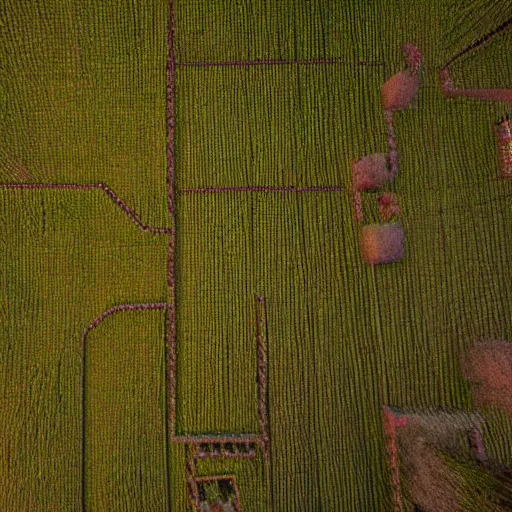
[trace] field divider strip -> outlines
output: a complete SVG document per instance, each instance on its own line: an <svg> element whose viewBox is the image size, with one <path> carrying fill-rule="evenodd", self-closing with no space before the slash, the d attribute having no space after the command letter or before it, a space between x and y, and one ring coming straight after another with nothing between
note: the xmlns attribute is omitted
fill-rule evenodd
<svg viewBox="0 0 512 512"><path fill-rule="evenodd" d="M168 288L169 304L166 317L166 332L165 355L167 372L166 373L165 398L166 402L166 461L165 468L167 484L167 510L171 512L173 508L171 481L172 462L171 457L171 444L175 443L176 425L176 396L177 366L176 343L177 339L176 332L176 292L175 271L176 225L174 191L175 167L175 131L176 123L175 106L176 102L175 93L175 56L174 52L175 6L174 0L168 0L167 62L166 69L166 124L167 130L166 155L167 171L166 175L167 185L167 200L168 212L171 224L168 248L167 283ZM197 495L197 489L193 489Z"/></svg>
<svg viewBox="0 0 512 512"><path fill-rule="evenodd" d="M252 442L261 445L261 434L257 433L251 434L247 434L228 433L219 435L211 434L184 435L174 436L172 441L177 444L195 445L196 444L221 444L228 443L239 444Z"/></svg>
<svg viewBox="0 0 512 512"><path fill-rule="evenodd" d="M261 434L261 446L265 460L265 466L267 485L267 504L270 510L274 511L273 481L273 477L271 461L271 441L269 423L269 402L268 397L269 393L267 377L268 371L268 339L267 316L267 308L266 299L260 296L256 296L256 329L257 351L257 372L258 394L258 411Z"/></svg>
<svg viewBox="0 0 512 512"><path fill-rule="evenodd" d="M199 492L196 480L196 476L197 466L195 454L197 453L197 446L193 445L185 445L186 473L186 481L187 495L190 503L194 511L200 511L199 502Z"/></svg>
<svg viewBox="0 0 512 512"><path fill-rule="evenodd" d="M374 61L348 61L343 58L324 58L322 59L295 59L291 60L273 59L226 61L211 62L197 61L181 62L176 64L177 67L198 67L202 68L219 67L245 67L268 66L291 65L332 65L341 64L339 65L374 67L382 66L384 62Z"/></svg>
<svg viewBox="0 0 512 512"><path fill-rule="evenodd" d="M181 194L211 194L234 193L242 192L257 193L289 193L293 194L316 193L340 193L345 191L345 188L340 186L327 186L305 187L300 187L286 186L282 187L266 186L242 186L240 187L220 187L198 188L184 188L177 190Z"/></svg>
<svg viewBox="0 0 512 512"><path fill-rule="evenodd" d="M267 373L267 351L266 302L264 298L257 296L256 299L257 304L256 317L257 358L257 372L258 394L258 411L261 434L261 442L265 457L268 464L270 456L269 449L270 437L268 423L268 396Z"/></svg>

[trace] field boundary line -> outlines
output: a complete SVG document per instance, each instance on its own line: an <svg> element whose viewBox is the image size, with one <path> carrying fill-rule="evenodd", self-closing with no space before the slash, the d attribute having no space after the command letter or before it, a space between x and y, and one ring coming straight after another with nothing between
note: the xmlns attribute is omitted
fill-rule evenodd
<svg viewBox="0 0 512 512"><path fill-rule="evenodd" d="M168 211L172 224L168 249L168 284L170 304L167 319L167 339L168 351L167 355L168 365L168 385L169 389L168 402L168 411L169 436L171 442L175 434L176 412L176 320L175 295L175 271L174 260L176 241L174 193L175 163L175 153L174 149L175 139L175 99L174 80L175 68L174 45L174 0L169 0L169 24L168 31L167 88L166 92L167 112L167 144L166 148L167 166L167 189Z"/></svg>
<svg viewBox="0 0 512 512"><path fill-rule="evenodd" d="M167 174L166 172L168 212L171 224L168 248L167 271L167 282L169 306L166 317L166 341L165 345L166 375L165 389L166 413L165 419L166 437L166 456L165 473L167 485L167 510L171 512L173 508L173 496L170 477L172 471L171 446L174 442L176 426L176 296L175 269L176 225L174 194L175 164L175 128L176 124L175 107L175 86L174 82L175 68L174 42L175 8L175 0L168 0L167 62L166 67L166 126L167 130L166 153Z"/></svg>
<svg viewBox="0 0 512 512"><path fill-rule="evenodd" d="M384 62L374 61L349 61L343 58L325 58L321 59L293 59L289 60L275 59L262 59L230 61L219 61L215 62L197 61L181 62L176 64L177 67L197 67L201 68L222 67L245 67L268 66L291 65L339 65L371 67L376 67L383 66Z"/></svg>
<svg viewBox="0 0 512 512"><path fill-rule="evenodd" d="M39 190L43 189L56 190L73 190L77 191L100 190L104 192L130 219L137 227L143 231L155 234L170 234L172 228L158 227L151 226L143 222L135 211L125 202L109 187L105 183L87 184L52 184L32 183L6 184L0 184L0 190Z"/></svg>
<svg viewBox="0 0 512 512"><path fill-rule="evenodd" d="M267 378L268 372L268 344L267 305L265 297L260 296L256 296L256 328L257 350L257 372L258 394L258 410L261 434L261 445L265 461L265 475L267 482L267 504L272 512L275 510L273 483L273 472L271 456L271 441L269 421L269 390Z"/></svg>
<svg viewBox="0 0 512 512"><path fill-rule="evenodd" d="M199 511L199 493L196 478L197 464L195 455L197 450L196 446L185 445L185 463L186 481L187 495L188 499L191 504L194 511Z"/></svg>
<svg viewBox="0 0 512 512"><path fill-rule="evenodd" d="M176 444L194 445L199 444L226 444L230 443L235 444L254 443L261 445L262 436L258 433L246 433L242 434L236 433L225 433L221 434L202 434L178 435L173 437L173 442Z"/></svg>
<svg viewBox="0 0 512 512"><path fill-rule="evenodd" d="M268 422L268 395L267 372L268 361L267 360L267 313L266 302L264 297L256 296L256 328L257 350L257 373L258 395L258 411L261 434L261 442L263 451L268 464L270 460L270 454L269 450L270 438Z"/></svg>
<svg viewBox="0 0 512 512"><path fill-rule="evenodd" d="M178 193L183 194L194 194L198 195L230 193L246 192L253 193L290 193L294 194L315 193L340 193L345 191L344 187L338 186L297 187L289 186L280 187L268 186L242 186L240 187L219 187L197 188L183 188L178 190Z"/></svg>

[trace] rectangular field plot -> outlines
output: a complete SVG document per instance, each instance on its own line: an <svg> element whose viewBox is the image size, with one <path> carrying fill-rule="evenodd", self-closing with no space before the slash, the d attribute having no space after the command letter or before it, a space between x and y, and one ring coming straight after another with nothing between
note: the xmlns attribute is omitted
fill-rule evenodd
<svg viewBox="0 0 512 512"><path fill-rule="evenodd" d="M233 490L235 495L230 499L231 503L239 503L242 511L265 511L273 509L271 503L265 476L265 466L261 457L249 460L228 460L210 459L199 462L196 473L200 494L199 498L207 498L202 501L211 503L217 501L217 497L221 498L220 502L226 503L226 496L233 496ZM234 486L225 485L221 489L215 485L215 481L230 479L234 478ZM208 482L212 487L209 494L207 487ZM203 489L205 493L201 493L201 483L204 483ZM227 506L226 511L231 511ZM210 492L216 490L221 492Z"/></svg>
<svg viewBox="0 0 512 512"><path fill-rule="evenodd" d="M250 205L229 201L217 196L195 196L179 200L177 216L180 229L177 241L176 263L177 285L177 338L178 374L177 387L178 429L184 433L233 432L258 432L256 370L256 310L255 291L252 274L251 229L248 224Z"/></svg>
<svg viewBox="0 0 512 512"><path fill-rule="evenodd" d="M87 336L87 365L86 436L85 440L86 466L86 496L88 508L96 510L151 511L164 511L168 509L166 433L165 368L164 354L165 344L165 313L161 311L140 311L119 313L107 319Z"/></svg>
<svg viewBox="0 0 512 512"><path fill-rule="evenodd" d="M352 223L348 198L338 194L306 194L299 196L259 196L254 211L254 240L258 293L268 298L268 332L270 415L272 447L273 489L277 509L334 510L349 510L353 507L369 510L377 509L383 490L375 476L384 467L379 458L380 440L377 434L379 422L378 398L382 384L379 371L371 368L371 359L378 359L382 349L377 342L378 326L376 322L371 270L361 262L357 242L357 226Z"/></svg>
<svg viewBox="0 0 512 512"><path fill-rule="evenodd" d="M228 2L224 0L178 0L176 4L175 18L176 26L176 54L180 62L201 61L233 61L263 59L311 59L339 57L351 62L362 60L377 60L382 53L381 24L383 20L383 6L376 2L364 2L357 0L334 2L330 0L313 0L308 2L293 0L259 0Z"/></svg>
<svg viewBox="0 0 512 512"><path fill-rule="evenodd" d="M81 370L83 358L82 334L91 321L113 305L167 300L166 269L167 237L142 233L119 208L100 191L82 191L1 190L0 195L0 238L3 249L0 253L0 380L2 413L0 417L0 452L8 463L0 465L0 478L4 484L0 494L0 510L79 510L81 482ZM148 378L160 378L162 361L142 359L136 360L155 367L145 367ZM161 348L164 342L161 327L152 339ZM151 453L161 448L148 440L147 450ZM120 366L117 371L121 375L127 373L128 368ZM134 344L139 337L134 333Z"/></svg>
<svg viewBox="0 0 512 512"><path fill-rule="evenodd" d="M380 84L383 78L383 68L336 64L330 65L297 66L293 65L250 68L195 68L179 69L176 76L177 112L176 161L178 171L176 189L204 187L286 186L304 187L323 186L346 186L351 182L350 162L372 152L384 151L386 147L385 127L380 108Z"/></svg>

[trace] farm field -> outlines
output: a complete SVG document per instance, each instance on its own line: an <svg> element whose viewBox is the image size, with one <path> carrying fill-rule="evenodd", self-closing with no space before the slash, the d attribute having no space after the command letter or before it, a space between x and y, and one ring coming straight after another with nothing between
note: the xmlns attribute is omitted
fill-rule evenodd
<svg viewBox="0 0 512 512"><path fill-rule="evenodd" d="M292 0L281 1L173 0L15 2L4 0L0 8L0 331L0 511L189 511L190 448L184 440L206 435L258 435L262 431L260 341L265 343L269 452L257 445L255 457L197 460L196 477L234 476L242 511L391 511L391 488L381 406L475 410L459 366L460 356L477 336L512 340L512 181L499 180L493 123L506 112L507 105L462 98L447 100L441 93L436 72L448 59L512 16L502 2L466 1L455 7L451 2ZM405 66L401 46L407 40L421 48L424 58L419 96L410 109L393 114L401 170L387 189L399 198L406 245L404 261L373 267L363 264L358 245L360 225L352 218L351 162L371 153L388 151L379 86ZM466 87L509 87L512 82L511 29L453 64L453 80ZM485 419L484 442L490 457L512 465L512 422L494 409L479 409ZM365 223L378 222L376 192L364 195ZM169 66L168 28L172 28Z"/></svg>

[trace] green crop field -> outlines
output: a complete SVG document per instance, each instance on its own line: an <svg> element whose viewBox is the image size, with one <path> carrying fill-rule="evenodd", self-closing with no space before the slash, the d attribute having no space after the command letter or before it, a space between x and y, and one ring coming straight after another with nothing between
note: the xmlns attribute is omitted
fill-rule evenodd
<svg viewBox="0 0 512 512"><path fill-rule="evenodd" d="M382 421L382 406L474 410L469 386L461 375L459 357L477 336L512 340L512 181L500 180L493 124L509 107L505 104L442 96L436 72L447 60L512 16L512 8L497 0L417 0L114 0L0 0L0 483L0 512L190 511L187 495L187 451L173 436L260 433L256 297L265 298L270 463L259 446L255 458L198 460L196 476L235 475L242 511L392 511L391 487ZM398 196L405 235L405 258L401 262L371 267L362 262L358 243L360 226L352 217L351 161L388 149L380 86L405 66L401 46L408 40L419 47L424 57L419 96L410 108L393 114L400 166L396 179L385 188ZM450 70L460 87L512 87L512 28L455 62ZM512 422L496 409L479 409L485 419L484 442L490 457L512 465ZM173 326L176 346L176 408L173 416L168 367ZM174 56L172 83L174 132L169 138L167 104L168 52ZM365 223L378 221L375 192L364 195ZM172 52L167 47L171 9L173 40ZM173 264L173 282L168 281L169 257ZM175 192L168 203L168 178ZM167 161L169 139L175 150ZM139 305L159 304L149 311Z"/></svg>

